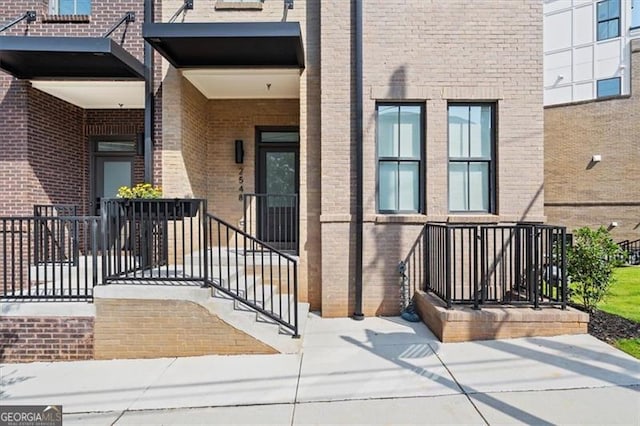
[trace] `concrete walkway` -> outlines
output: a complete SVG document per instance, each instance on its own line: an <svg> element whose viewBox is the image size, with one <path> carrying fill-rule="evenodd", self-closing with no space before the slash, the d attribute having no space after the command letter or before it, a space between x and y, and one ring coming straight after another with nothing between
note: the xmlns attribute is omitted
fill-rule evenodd
<svg viewBox="0 0 640 426"><path fill-rule="evenodd" d="M344 319L321 319L313 315L307 323L303 353L298 355L246 356L218 356L141 360L94 361L58 363L9 364L0 366L0 404L63 404L64 425L215 424L435 424L619 424L640 425L640 362L588 335L442 344L421 324L410 324L396 318L369 318L361 322Z"/></svg>

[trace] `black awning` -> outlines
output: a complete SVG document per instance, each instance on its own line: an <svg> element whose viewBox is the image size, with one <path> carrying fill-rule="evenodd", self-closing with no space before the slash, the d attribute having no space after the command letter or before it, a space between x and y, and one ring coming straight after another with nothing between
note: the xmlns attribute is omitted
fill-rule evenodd
<svg viewBox="0 0 640 426"><path fill-rule="evenodd" d="M261 22L257 23L150 23L143 26L143 37L149 43L176 68L239 67L289 67L304 68L304 54L300 26L298 22Z"/></svg>
<svg viewBox="0 0 640 426"><path fill-rule="evenodd" d="M46 37L24 36L0 36L0 68L18 78L24 79L99 80L144 80L144 65L110 38L86 37Z"/></svg>

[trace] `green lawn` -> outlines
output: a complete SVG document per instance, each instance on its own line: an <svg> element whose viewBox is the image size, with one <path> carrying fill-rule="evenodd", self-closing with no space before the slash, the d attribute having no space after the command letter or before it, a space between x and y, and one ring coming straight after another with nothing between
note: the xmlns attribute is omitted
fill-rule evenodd
<svg viewBox="0 0 640 426"><path fill-rule="evenodd" d="M615 346L619 349L635 357L636 358L640 359L640 339L622 339L615 342Z"/></svg>
<svg viewBox="0 0 640 426"><path fill-rule="evenodd" d="M640 323L640 267L622 267L615 270L616 283L611 287L610 291L605 300L598 304L598 309L607 312L621 316Z"/></svg>
<svg viewBox="0 0 640 426"><path fill-rule="evenodd" d="M612 286L605 300L598 304L598 308L603 311L621 316L636 322L640 323L640 267L622 267L615 270L615 276L617 280ZM615 346L635 357L640 359L640 339L621 339L616 342Z"/></svg>

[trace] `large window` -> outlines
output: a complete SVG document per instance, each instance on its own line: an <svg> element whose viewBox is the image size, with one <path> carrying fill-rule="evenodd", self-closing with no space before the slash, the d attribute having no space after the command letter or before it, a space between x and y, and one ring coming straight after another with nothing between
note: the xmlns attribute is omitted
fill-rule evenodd
<svg viewBox="0 0 640 426"><path fill-rule="evenodd" d="M494 212L494 177L495 113L494 104L449 104L448 110L449 180L449 211L454 212Z"/></svg>
<svg viewBox="0 0 640 426"><path fill-rule="evenodd" d="M91 0L50 0L50 13L57 15L91 15Z"/></svg>
<svg viewBox="0 0 640 426"><path fill-rule="evenodd" d="M377 104L377 145L378 167L378 211L384 213L397 213L402 212L413 213L422 212L422 172L424 112L423 106L418 104Z"/></svg>
<svg viewBox="0 0 640 426"><path fill-rule="evenodd" d="M597 40L604 40L617 37L620 35L620 0L605 0L597 3Z"/></svg>

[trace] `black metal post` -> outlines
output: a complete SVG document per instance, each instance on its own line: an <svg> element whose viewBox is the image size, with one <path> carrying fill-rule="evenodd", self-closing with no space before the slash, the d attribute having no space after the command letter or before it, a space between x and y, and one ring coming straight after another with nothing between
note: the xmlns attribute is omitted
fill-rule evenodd
<svg viewBox="0 0 640 426"><path fill-rule="evenodd" d="M474 304L473 308L476 310L480 310L480 294L484 291L485 285L488 284L486 267L487 263L487 255L485 247L486 235L486 229L474 227L474 246L475 246L473 263L474 263L472 270L475 270L475 275L473 280L474 286ZM477 256L477 248L478 240L479 238L480 250L480 278L478 281L477 272L478 261ZM495 229L494 231L494 242L495 240ZM480 236L478 236L478 231L480 231Z"/></svg>
<svg viewBox="0 0 640 426"><path fill-rule="evenodd" d="M108 238L107 237L107 231L108 229L107 222L109 219L109 215L107 209L111 207L104 198L101 201L101 247L102 251L101 255L102 263L102 284L107 284L108 275L107 268L107 258L108 254L107 245ZM94 252L94 257L96 254Z"/></svg>
<svg viewBox="0 0 640 426"><path fill-rule="evenodd" d="M430 269L430 240L429 238L430 228L427 223L423 228L424 248L423 263L424 261L424 287L421 289L426 292L431 290L430 285L431 280Z"/></svg>
<svg viewBox="0 0 640 426"><path fill-rule="evenodd" d="M447 309L452 309L451 290L451 284L452 286L451 277L451 234L454 228L449 228L451 227L447 226L445 228L446 235L445 236L445 251L444 249L445 257L445 294Z"/></svg>
<svg viewBox="0 0 640 426"><path fill-rule="evenodd" d="M363 153L363 131L362 127L363 119L363 107L362 103L363 85L363 57L362 0L355 0L355 44L354 48L355 54L355 96L356 158L356 224L355 247L356 264L355 267L355 309L353 315L353 319L358 320L364 319L363 308L363 284L362 280L363 264Z"/></svg>
<svg viewBox="0 0 640 426"><path fill-rule="evenodd" d="M145 81L145 101L144 124L144 180L149 183L153 182L153 151L154 143L153 141L154 123L154 52L152 47L146 40L144 43L144 59ZM154 19L154 0L144 0L144 23L153 23Z"/></svg>

